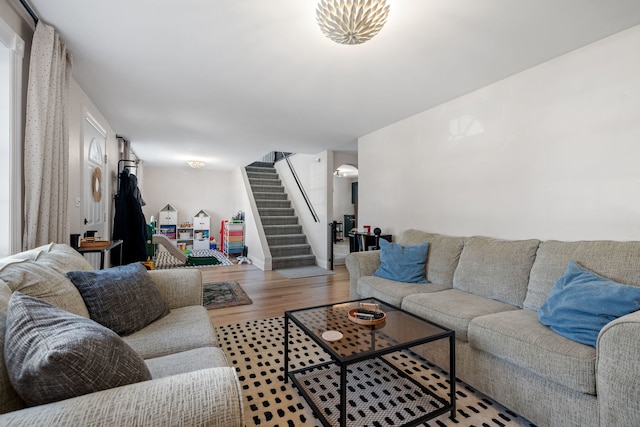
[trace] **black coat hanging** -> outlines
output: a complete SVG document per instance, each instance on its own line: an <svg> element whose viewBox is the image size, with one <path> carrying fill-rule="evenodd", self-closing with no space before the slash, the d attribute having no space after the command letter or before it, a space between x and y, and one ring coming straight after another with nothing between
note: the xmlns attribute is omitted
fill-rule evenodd
<svg viewBox="0 0 640 427"><path fill-rule="evenodd" d="M147 261L146 241L147 243L146 221L142 209L143 202L137 184L137 176L130 174L127 169L119 174L119 188L118 193L115 198L115 213L113 233L113 240L123 240L122 244L119 248L122 252L122 263L126 264L143 261ZM119 254L116 250L115 256L112 258L112 262L115 266L119 261Z"/></svg>

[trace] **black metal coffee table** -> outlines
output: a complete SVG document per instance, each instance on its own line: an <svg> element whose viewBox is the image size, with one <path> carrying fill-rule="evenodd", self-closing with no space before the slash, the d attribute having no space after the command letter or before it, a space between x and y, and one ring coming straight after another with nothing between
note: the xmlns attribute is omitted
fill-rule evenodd
<svg viewBox="0 0 640 427"><path fill-rule="evenodd" d="M370 425L385 425L385 412L398 410L395 394L402 393L399 401L411 407L403 409L401 418L404 426L416 425L447 412L451 411L451 418L455 418L455 348L453 331L372 298L336 304L319 306L285 312L284 375L285 382L291 379L324 426L346 426L348 422L361 426L364 417ZM448 392L441 393L425 386L390 362L383 356L442 339L448 339L450 360ZM331 357L331 361L313 364L289 371L290 358L289 349L289 321L296 325ZM373 326L357 324L348 319L348 311L363 303L378 304L380 310L386 313L386 320L384 324ZM361 407L368 405L360 400L369 400L360 393L359 400L348 397L348 393L364 390L368 392L367 387L371 387L371 393L381 395L386 401L377 403L373 411L363 411ZM337 341L327 341L321 336L328 331L339 331L343 336ZM364 413L374 412L371 419ZM332 411L335 406L339 407L339 413ZM333 407L332 401L339 403Z"/></svg>

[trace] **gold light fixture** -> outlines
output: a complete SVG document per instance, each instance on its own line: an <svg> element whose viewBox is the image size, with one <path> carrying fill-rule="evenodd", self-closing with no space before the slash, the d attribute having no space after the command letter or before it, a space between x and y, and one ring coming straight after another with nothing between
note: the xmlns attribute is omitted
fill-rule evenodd
<svg viewBox="0 0 640 427"><path fill-rule="evenodd" d="M196 160L191 160L187 161L187 163L190 167L195 169L199 169L205 166L206 163L204 161Z"/></svg>
<svg viewBox="0 0 640 427"><path fill-rule="evenodd" d="M363 43L369 40L377 34L385 24L389 11L389 6L385 0L320 0L316 10L317 22L325 36L337 43L350 45Z"/></svg>

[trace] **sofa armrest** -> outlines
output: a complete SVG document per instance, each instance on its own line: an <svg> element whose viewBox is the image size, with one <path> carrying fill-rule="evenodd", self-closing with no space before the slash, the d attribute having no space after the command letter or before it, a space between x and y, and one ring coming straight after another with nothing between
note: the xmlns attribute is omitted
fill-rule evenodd
<svg viewBox="0 0 640 427"><path fill-rule="evenodd" d="M599 404L601 426L625 426L636 425L640 419L640 401L638 397L640 390L640 338L640 311L635 312L619 318L607 324L600 332L597 343L596 376L596 387Z"/></svg>
<svg viewBox="0 0 640 427"><path fill-rule="evenodd" d="M350 275L350 299L355 299L360 298L357 292L357 285L359 277L370 276L377 270L380 263L380 250L375 250L373 251L353 252L348 255L345 260L345 263Z"/></svg>
<svg viewBox="0 0 640 427"><path fill-rule="evenodd" d="M241 389L234 369L227 367L206 369L110 389L70 399L11 412L0 415L0 426L43 426L50 427L61 426L143 426L156 427L182 425L187 426L243 426L243 419Z"/></svg>
<svg viewBox="0 0 640 427"><path fill-rule="evenodd" d="M167 303L170 309L196 305L203 305L203 292L201 272L197 269L186 269L153 270L149 271L152 278L158 287L162 297Z"/></svg>

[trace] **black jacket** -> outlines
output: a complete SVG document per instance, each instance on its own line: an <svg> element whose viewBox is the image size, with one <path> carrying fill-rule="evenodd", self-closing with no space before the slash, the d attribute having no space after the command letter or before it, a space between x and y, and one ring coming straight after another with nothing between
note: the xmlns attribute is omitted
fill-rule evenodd
<svg viewBox="0 0 640 427"><path fill-rule="evenodd" d="M122 245L115 249L112 258L112 264L116 266L119 262L119 254L117 249L122 251L122 265L147 260L147 254L146 245L147 239L146 220L142 211L142 206L143 202L137 184L137 177L126 172L121 172L119 178L119 189L115 199L115 213L113 235L113 240L123 240Z"/></svg>

